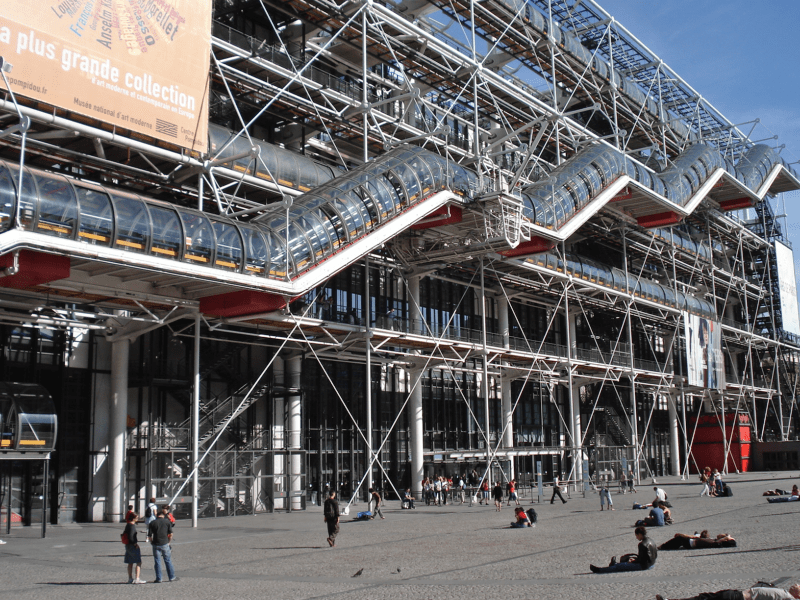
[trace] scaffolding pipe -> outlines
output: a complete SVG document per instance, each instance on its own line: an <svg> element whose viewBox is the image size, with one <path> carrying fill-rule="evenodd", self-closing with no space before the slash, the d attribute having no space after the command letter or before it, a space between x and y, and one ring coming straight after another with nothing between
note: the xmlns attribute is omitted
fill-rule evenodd
<svg viewBox="0 0 800 600"><path fill-rule="evenodd" d="M366 388L365 393L366 422L367 460L368 469L367 474L367 485L368 489L374 488L372 463L373 453L373 432L371 367L371 350L370 313L369 309L371 301L370 298L370 268L369 257L365 257L364 263L365 273L365 306L367 307L365 311L365 334L366 338L365 343L365 384ZM388 322L385 326L389 327Z"/></svg>
<svg viewBox="0 0 800 600"><path fill-rule="evenodd" d="M200 388L201 384L200 365L200 349L201 339L200 335L201 319L200 312L195 315L195 323L193 357L193 383L192 406L192 463L193 467L192 484L192 527L196 528L198 524L199 480L198 460L199 456L199 433L200 411Z"/></svg>
<svg viewBox="0 0 800 600"><path fill-rule="evenodd" d="M484 273L484 259L481 258L480 266L481 286L481 305L483 364L483 387L485 415L485 433L486 455L487 467L486 472L487 481L490 487L492 485L491 462L490 423L489 387L488 374L488 358L487 335L486 303Z"/></svg>

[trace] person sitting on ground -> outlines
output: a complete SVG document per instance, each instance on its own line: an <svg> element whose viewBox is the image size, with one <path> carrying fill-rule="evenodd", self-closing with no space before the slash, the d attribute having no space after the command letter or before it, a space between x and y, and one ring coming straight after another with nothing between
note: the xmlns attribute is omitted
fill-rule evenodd
<svg viewBox="0 0 800 600"><path fill-rule="evenodd" d="M656 486L652 489L654 489L656 496L650 506L655 506L656 501L660 502L663 507L671 508L671 504L667 500L667 495L665 491L661 488Z"/></svg>
<svg viewBox="0 0 800 600"><path fill-rule="evenodd" d="M778 588L772 587L759 587L755 586L742 591L729 589L710 593L705 593L681 600L783 600L800 599L800 584L795 584L788 589L788 591ZM663 596L656 594L656 600L666 600Z"/></svg>
<svg viewBox="0 0 800 600"><path fill-rule="evenodd" d="M636 526L655 526L660 527L665 525L664 510L660 507L660 503L656 502L652 507L649 514L646 518L636 522Z"/></svg>
<svg viewBox="0 0 800 600"><path fill-rule="evenodd" d="M658 547L659 550L705 549L706 548L713 548L736 547L737 543L735 539L728 534L719 534L714 538L710 537L708 530L704 530L698 534L691 535L678 533L671 539L665 542Z"/></svg>
<svg viewBox="0 0 800 600"><path fill-rule="evenodd" d="M415 509L414 498L412 494L410 489L406 489L403 500L403 508Z"/></svg>
<svg viewBox="0 0 800 600"><path fill-rule="evenodd" d="M665 525L671 525L675 523L672 516L671 509L666 502L659 502L659 508L661 508L664 514Z"/></svg>
<svg viewBox="0 0 800 600"><path fill-rule="evenodd" d="M524 509L520 506L515 508L515 513L516 521L510 524L512 528L516 528L531 527L532 525L530 520Z"/></svg>
<svg viewBox="0 0 800 600"><path fill-rule="evenodd" d="M647 531L645 527L640 526L635 529L634 533L637 540L639 541L637 554L625 555L621 557L618 563L615 558L611 558L611 563L606 567L598 567L594 565L590 565L590 570L594 573L612 573L617 572L647 570L653 567L657 558L657 548L655 544L647 535Z"/></svg>

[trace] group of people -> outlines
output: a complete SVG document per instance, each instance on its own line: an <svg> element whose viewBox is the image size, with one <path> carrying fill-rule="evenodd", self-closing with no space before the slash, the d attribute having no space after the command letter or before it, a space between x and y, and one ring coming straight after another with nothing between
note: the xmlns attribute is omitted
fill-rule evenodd
<svg viewBox="0 0 800 600"><path fill-rule="evenodd" d="M144 523L147 529L146 541L152 545L154 560L155 579L153 583L162 583L162 572L161 561L163 560L170 583L178 581L171 557L171 544L173 537L173 525L169 505L165 505L160 508L156 505L156 499L152 497L145 511ZM141 516L133 510L133 506L129 506L125 517L126 526L122 534L122 539L125 544L125 551L124 562L127 566L128 584L143 584L147 582L141 579L141 552L136 525Z"/></svg>
<svg viewBox="0 0 800 600"><path fill-rule="evenodd" d="M716 469L712 471L710 467L706 466L703 472L700 476L700 480L703 486L700 496L708 495L710 497L723 496L725 487L720 472Z"/></svg>
<svg viewBox="0 0 800 600"><path fill-rule="evenodd" d="M423 498L427 505L446 505L448 498L454 502L454 494L457 493L461 503L463 504L465 500L465 496L466 486L464 478L460 475L455 478L438 475L440 476L426 477L422 481Z"/></svg>

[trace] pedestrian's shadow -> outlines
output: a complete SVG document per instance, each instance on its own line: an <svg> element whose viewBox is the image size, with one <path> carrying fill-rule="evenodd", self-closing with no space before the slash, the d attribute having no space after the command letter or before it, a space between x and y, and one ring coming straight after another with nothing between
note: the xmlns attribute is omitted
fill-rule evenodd
<svg viewBox="0 0 800 600"><path fill-rule="evenodd" d="M124 582L46 582L41 585L58 586L78 586L107 585L128 585Z"/></svg>
<svg viewBox="0 0 800 600"><path fill-rule="evenodd" d="M783 551L800 551L800 545L792 545L790 546L783 546L779 547L745 550L735 550L723 552L712 552L685 557L694 559L720 555L752 553L765 552L769 552L778 550Z"/></svg>
<svg viewBox="0 0 800 600"><path fill-rule="evenodd" d="M320 549L324 547L320 546L297 546L295 547L266 547L252 548L252 550L285 550L306 549Z"/></svg>

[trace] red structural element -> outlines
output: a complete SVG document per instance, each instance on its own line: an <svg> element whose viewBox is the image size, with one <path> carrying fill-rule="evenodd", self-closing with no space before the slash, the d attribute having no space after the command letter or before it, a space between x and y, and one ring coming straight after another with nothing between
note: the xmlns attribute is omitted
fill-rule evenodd
<svg viewBox="0 0 800 600"><path fill-rule="evenodd" d="M418 230L425 229L453 224L461 222L463 218L462 207L453 204L440 207L428 215L419 222L411 226L411 229Z"/></svg>
<svg viewBox="0 0 800 600"><path fill-rule="evenodd" d="M690 472L697 473L707 466L722 471L725 455L722 427L716 415L701 415L696 422L690 421L689 426L690 435L696 424L691 450L694 460L689 459ZM727 465L729 471L736 471L745 472L749 470L751 442L751 427L749 415L741 413L726 413L725 418L725 438L730 446Z"/></svg>
<svg viewBox="0 0 800 600"><path fill-rule="evenodd" d="M623 190L611 199L610 202L614 202L619 201L631 199L633 195L629 187L627 185Z"/></svg>
<svg viewBox="0 0 800 600"><path fill-rule="evenodd" d="M516 248L505 250L500 252L503 256L512 257L534 254L548 251L554 247L555 247L555 242L538 236L533 236L530 241L520 243Z"/></svg>
<svg viewBox="0 0 800 600"><path fill-rule="evenodd" d="M246 290L205 297L200 299L200 313L218 317L234 317L276 311L286 306L286 301L282 295Z"/></svg>
<svg viewBox="0 0 800 600"><path fill-rule="evenodd" d="M31 250L19 250L18 267L18 273L0 278L0 287L23 289L32 287L49 282L70 277L70 257L53 255ZM13 252L0 257L0 270L13 266L14 262Z"/></svg>
<svg viewBox="0 0 800 600"><path fill-rule="evenodd" d="M743 197L741 198L725 200L720 202L720 208L724 211L729 211L736 210L744 208L749 208L754 206L754 202L752 198L748 197Z"/></svg>
<svg viewBox="0 0 800 600"><path fill-rule="evenodd" d="M645 228L651 228L677 224L684 218L673 211L665 211L667 212L658 213L641 217L637 219L639 225Z"/></svg>

